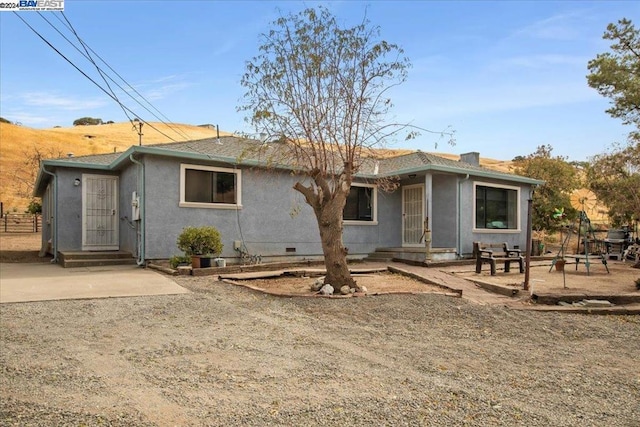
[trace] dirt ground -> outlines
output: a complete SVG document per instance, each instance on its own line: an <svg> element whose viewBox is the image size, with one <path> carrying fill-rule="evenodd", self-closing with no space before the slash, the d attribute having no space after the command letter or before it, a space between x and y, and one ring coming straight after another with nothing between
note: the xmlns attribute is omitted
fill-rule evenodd
<svg viewBox="0 0 640 427"><path fill-rule="evenodd" d="M0 425L7 426L293 426L430 426L453 425L478 426L638 426L640 422L640 316L598 316L513 310L500 306L472 304L464 299L435 294L389 295L361 298L283 298L220 282L213 276L179 276L174 279L191 293L178 295L4 304L0 305ZM2 248L10 246L1 234Z"/></svg>
<svg viewBox="0 0 640 427"><path fill-rule="evenodd" d="M583 262L576 267L575 261L569 258L564 273L551 269L551 259L532 262L529 284L531 292L571 294L605 295L637 293L635 281L640 279L640 269L633 269L631 263L614 260L607 261L608 273L599 259L592 260L588 275ZM0 262L49 262L51 257L38 257L38 251L42 240L39 233L0 233ZM369 293L384 293L388 292L409 293L429 292L438 293L446 292L443 288L433 286L396 274L366 274L357 276L358 283L367 287ZM525 275L519 273L515 267L507 274L499 267L496 276L490 276L488 265L483 265L481 274L476 274L474 264L444 267L434 267L440 270L466 279L491 283L523 289ZM277 294L310 295L315 294L309 289L315 278L282 277L277 279L265 279L239 282Z"/></svg>

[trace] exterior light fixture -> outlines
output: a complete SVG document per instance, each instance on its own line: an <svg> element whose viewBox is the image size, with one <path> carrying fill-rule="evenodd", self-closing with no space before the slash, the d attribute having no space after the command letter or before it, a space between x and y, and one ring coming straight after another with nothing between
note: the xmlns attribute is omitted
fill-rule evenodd
<svg viewBox="0 0 640 427"><path fill-rule="evenodd" d="M74 181L74 186L80 186L81 182L81 180L77 178Z"/></svg>

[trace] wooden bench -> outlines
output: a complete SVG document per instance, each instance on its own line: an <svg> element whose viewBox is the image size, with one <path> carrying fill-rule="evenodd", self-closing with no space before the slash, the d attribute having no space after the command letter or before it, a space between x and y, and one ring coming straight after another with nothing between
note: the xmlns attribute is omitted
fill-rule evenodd
<svg viewBox="0 0 640 427"><path fill-rule="evenodd" d="M474 252L476 259L476 273L481 273L482 263L490 263L491 273L492 276L496 274L496 262L504 262L504 272L510 272L510 264L513 262L518 262L520 269L520 273L524 273L524 258L521 254L521 249L509 249L507 242L499 243L474 242Z"/></svg>

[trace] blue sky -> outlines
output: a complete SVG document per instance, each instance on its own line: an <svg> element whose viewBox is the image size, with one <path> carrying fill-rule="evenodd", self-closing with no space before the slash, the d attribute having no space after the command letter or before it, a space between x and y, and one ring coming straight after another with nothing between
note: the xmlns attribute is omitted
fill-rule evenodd
<svg viewBox="0 0 640 427"><path fill-rule="evenodd" d="M424 134L416 140L392 142L392 147L456 153L479 151L483 157L507 160L534 152L538 145L551 144L554 154L581 161L604 151L613 143L623 141L630 130L604 112L609 102L586 84L587 62L608 49L610 42L601 39L608 23L627 17L640 25L640 2L624 1L495 2L375 1L312 2L192 1L65 0L65 14L83 40L172 122L193 124L212 123L227 131L253 132L237 109L244 91L239 82L247 60L256 54L260 36L281 13L296 12L308 6L324 4L346 25L358 24L366 13L371 23L380 26L383 39L402 46L413 64L407 82L392 92L395 107L389 121L399 121L438 131L450 127L456 131L456 144L453 148L433 135ZM10 12L0 12L0 116L36 128L71 125L76 118L90 116L120 122L128 120L118 105L64 60ZM95 68L47 24L36 12L18 12L31 25L89 75L104 86ZM146 121L157 120L130 98L120 93L122 101ZM49 12L42 14L61 30L60 13Z"/></svg>

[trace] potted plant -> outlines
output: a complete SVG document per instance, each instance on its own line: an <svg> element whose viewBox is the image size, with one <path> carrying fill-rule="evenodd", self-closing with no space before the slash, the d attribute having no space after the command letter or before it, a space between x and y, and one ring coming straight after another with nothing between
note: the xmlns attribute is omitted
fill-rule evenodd
<svg viewBox="0 0 640 427"><path fill-rule="evenodd" d="M177 245L187 256L191 256L193 268L211 267L211 259L222 252L223 246L219 232L214 226L202 226L198 227L188 226L183 229L177 240Z"/></svg>

